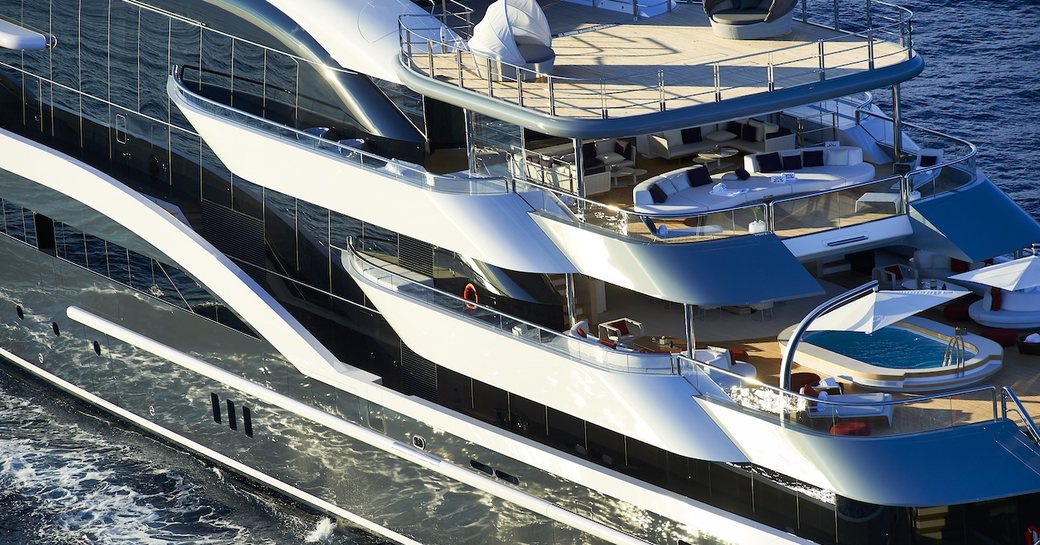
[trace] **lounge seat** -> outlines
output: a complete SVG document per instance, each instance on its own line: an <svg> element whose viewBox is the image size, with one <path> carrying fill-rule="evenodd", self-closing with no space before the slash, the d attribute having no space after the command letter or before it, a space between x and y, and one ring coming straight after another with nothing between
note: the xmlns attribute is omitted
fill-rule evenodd
<svg viewBox="0 0 1040 545"><path fill-rule="evenodd" d="M1040 289L1034 288L1027 290L1007 291L993 288L984 295L983 299L972 304L968 307L968 312L971 319L980 324L991 328L1030 329L1040 327Z"/></svg>
<svg viewBox="0 0 1040 545"><path fill-rule="evenodd" d="M709 18L713 33L717 36L730 39L759 39L775 37L789 33L792 28L795 0L704 0L704 9Z"/></svg>
<svg viewBox="0 0 1040 545"><path fill-rule="evenodd" d="M829 182L849 185L873 180L875 175L875 167L869 163L864 162L862 149L854 146L837 146L835 147L813 147L745 155L744 160L744 167L749 173L770 176L785 172L792 172L799 181ZM813 159L822 159L822 164L816 164Z"/></svg>
<svg viewBox="0 0 1040 545"><path fill-rule="evenodd" d="M881 405L875 403L886 402L893 400L891 394L885 393L863 393L861 394L850 394L832 395L825 397L821 394L819 398L822 402L813 402L806 410L807 416L812 419L884 418L888 425L892 426L893 416L893 404Z"/></svg>
<svg viewBox="0 0 1040 545"><path fill-rule="evenodd" d="M651 156L672 159L685 157L709 150L718 145L730 147L750 153L754 153L793 148L796 144L795 136L790 130L771 123L752 118L742 121L734 121L705 125L683 129L666 131L648 136L645 145L646 153Z"/></svg>

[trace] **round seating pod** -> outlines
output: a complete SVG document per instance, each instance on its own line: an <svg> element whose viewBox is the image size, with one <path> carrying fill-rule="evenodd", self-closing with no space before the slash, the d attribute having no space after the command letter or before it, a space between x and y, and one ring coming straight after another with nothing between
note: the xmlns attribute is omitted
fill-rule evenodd
<svg viewBox="0 0 1040 545"><path fill-rule="evenodd" d="M713 33L719 37L739 40L772 38L789 33L792 29L795 0L704 0L704 9L709 18Z"/></svg>

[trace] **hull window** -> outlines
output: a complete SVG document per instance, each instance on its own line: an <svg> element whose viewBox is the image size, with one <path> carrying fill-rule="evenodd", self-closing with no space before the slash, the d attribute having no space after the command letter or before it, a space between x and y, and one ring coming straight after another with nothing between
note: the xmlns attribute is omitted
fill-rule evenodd
<svg viewBox="0 0 1040 545"><path fill-rule="evenodd" d="M101 346L99 342L97 341L93 341L92 346L94 351L97 356L101 356Z"/></svg>
<svg viewBox="0 0 1040 545"><path fill-rule="evenodd" d="M221 416L220 401L218 395L212 392L211 394L212 417L215 423L221 423Z"/></svg>
<svg viewBox="0 0 1040 545"><path fill-rule="evenodd" d="M226 400L228 422L230 429L234 430L238 430L238 425L234 402L231 400Z"/></svg>
<svg viewBox="0 0 1040 545"><path fill-rule="evenodd" d="M243 423L245 435L248 437L253 437L253 431L251 419L251 410L247 407L243 406L242 409Z"/></svg>
<svg viewBox="0 0 1040 545"><path fill-rule="evenodd" d="M16 314L19 320L24 320L24 311L21 305L16 305Z"/></svg>
<svg viewBox="0 0 1040 545"><path fill-rule="evenodd" d="M58 322L52 322L52 329L55 336L60 336L60 329L57 323Z"/></svg>

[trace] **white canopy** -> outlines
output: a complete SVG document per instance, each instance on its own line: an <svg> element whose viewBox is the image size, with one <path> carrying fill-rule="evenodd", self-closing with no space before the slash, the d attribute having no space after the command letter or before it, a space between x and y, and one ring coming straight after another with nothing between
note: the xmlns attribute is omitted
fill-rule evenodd
<svg viewBox="0 0 1040 545"><path fill-rule="evenodd" d="M952 276L949 280L960 281L965 281L994 286L1008 291L1023 290L1040 286L1040 257L1034 255L969 271Z"/></svg>
<svg viewBox="0 0 1040 545"><path fill-rule="evenodd" d="M526 65L527 61L519 50L518 44L536 44L551 48L552 38L548 22L536 0L498 0L489 6L483 20L474 27L473 37L468 42L470 50L478 54L519 66Z"/></svg>
<svg viewBox="0 0 1040 545"><path fill-rule="evenodd" d="M850 331L857 331L870 334L877 330L927 309L966 294L968 291L946 290L914 290L892 291L884 290L870 293L820 316L809 325L808 330L813 331L827 330Z"/></svg>

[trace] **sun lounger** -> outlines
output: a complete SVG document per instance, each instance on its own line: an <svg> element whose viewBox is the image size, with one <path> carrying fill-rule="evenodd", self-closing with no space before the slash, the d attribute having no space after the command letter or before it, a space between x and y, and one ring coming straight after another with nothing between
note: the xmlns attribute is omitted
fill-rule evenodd
<svg viewBox="0 0 1040 545"><path fill-rule="evenodd" d="M892 397L887 393L865 393L863 394L846 394L829 396L816 402L807 408L807 415L812 419L829 418L837 419L860 418L885 418L889 426L892 426L893 410L893 404L878 405L877 403L891 401Z"/></svg>

